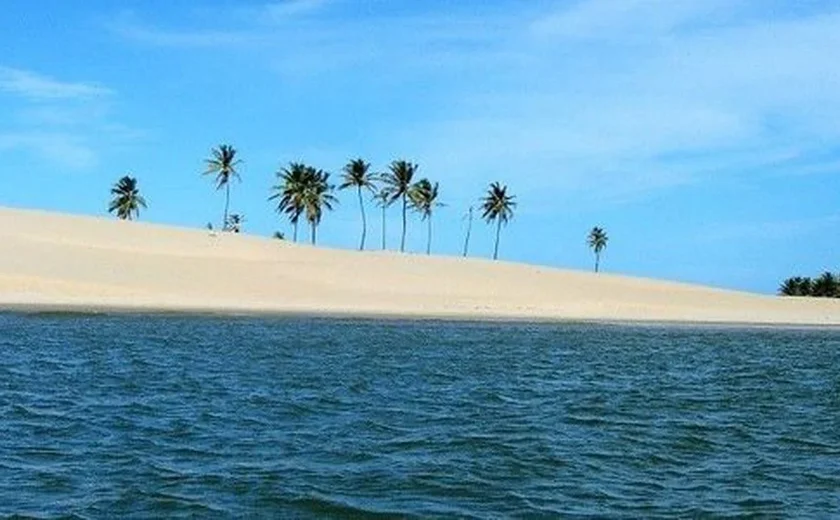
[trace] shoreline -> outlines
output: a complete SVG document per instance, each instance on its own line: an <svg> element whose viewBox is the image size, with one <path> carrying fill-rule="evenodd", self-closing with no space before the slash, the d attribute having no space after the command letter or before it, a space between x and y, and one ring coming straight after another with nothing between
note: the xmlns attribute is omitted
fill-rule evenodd
<svg viewBox="0 0 840 520"><path fill-rule="evenodd" d="M41 315L107 317L113 316L255 319L298 320L321 320L375 322L457 323L483 325L509 324L516 325L595 326L682 329L700 328L710 330L722 329L755 330L813 330L840 331L840 324L732 321L704 321L685 319L664 320L655 318L645 319L578 318L550 317L473 315L468 313L437 314L407 313L358 313L351 311L319 311L260 309L232 309L197 307L168 307L91 304L41 303L18 303L2 302L0 306L0 315Z"/></svg>
<svg viewBox="0 0 840 520"><path fill-rule="evenodd" d="M840 327L840 300L816 298L783 298L661 280L578 271L484 259L323 248L248 235L212 234L202 230L37 211L0 208L0 311L87 313L179 314L269 316L307 316L354 319L427 320L534 323L591 323L765 326L784 327Z"/></svg>

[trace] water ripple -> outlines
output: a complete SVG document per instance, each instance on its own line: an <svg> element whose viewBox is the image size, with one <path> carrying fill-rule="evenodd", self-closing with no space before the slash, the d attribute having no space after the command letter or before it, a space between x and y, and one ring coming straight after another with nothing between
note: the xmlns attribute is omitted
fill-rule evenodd
<svg viewBox="0 0 840 520"><path fill-rule="evenodd" d="M391 322L341 320L0 314L0 514L27 518L200 517L504 518L609 517L830 517L840 510L840 421L840 334L833 331L610 326Z"/></svg>

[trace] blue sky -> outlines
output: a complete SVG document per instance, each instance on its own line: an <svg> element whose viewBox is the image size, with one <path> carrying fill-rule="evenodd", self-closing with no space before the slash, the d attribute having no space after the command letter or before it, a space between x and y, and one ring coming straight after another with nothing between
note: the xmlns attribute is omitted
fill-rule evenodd
<svg viewBox="0 0 840 520"><path fill-rule="evenodd" d="M502 258L574 269L592 268L584 237L593 224L605 227L611 238L602 266L608 271L772 293L784 276L839 269L840 245L840 4L810 0L463 0L459 1L293 0L264 3L230 0L226 2L6 0L0 23L0 153L3 159L1 205L104 215L111 183L128 172L136 176L150 204L142 220L198 227L220 219L224 198L200 172L212 146L233 143L244 161L241 184L233 187L232 210L246 214L246 231L265 235L288 228L266 200L276 169L298 159L337 173L347 160L361 155L382 171L392 159L405 158L421 164L421 175L440 182L444 206L436 216L435 252L457 255L462 245L466 211L491 181L505 182L518 197L518 212L502 236ZM346 192L339 210L325 217L318 236L324 245L352 248L357 244L359 228L356 201ZM491 254L493 229L477 221L471 250L478 256ZM416 217L409 227L409 248L424 251L425 229ZM398 243L398 211L389 212L389 243ZM377 244L379 230L374 225L369 238Z"/></svg>

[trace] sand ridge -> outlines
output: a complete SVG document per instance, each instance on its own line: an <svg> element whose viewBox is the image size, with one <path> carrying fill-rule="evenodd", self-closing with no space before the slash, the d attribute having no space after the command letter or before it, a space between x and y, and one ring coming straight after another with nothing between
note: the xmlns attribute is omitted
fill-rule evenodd
<svg viewBox="0 0 840 520"><path fill-rule="evenodd" d="M840 300L781 298L669 282L486 260L318 248L274 239L90 217L26 210L0 208L0 308L131 310L294 313L359 316L428 317L483 319L584 320L814 325L840 325Z"/></svg>

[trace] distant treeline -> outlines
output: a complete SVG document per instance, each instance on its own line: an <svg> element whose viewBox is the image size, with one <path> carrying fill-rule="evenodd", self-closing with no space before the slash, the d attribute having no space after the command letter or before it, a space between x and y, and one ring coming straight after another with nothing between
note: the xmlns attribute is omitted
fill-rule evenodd
<svg viewBox="0 0 840 520"><path fill-rule="evenodd" d="M804 296L834 298L840 297L840 275L836 275L830 272L825 272L816 278L804 277L797 276L789 278L783 281L779 288L779 294L786 296Z"/></svg>

